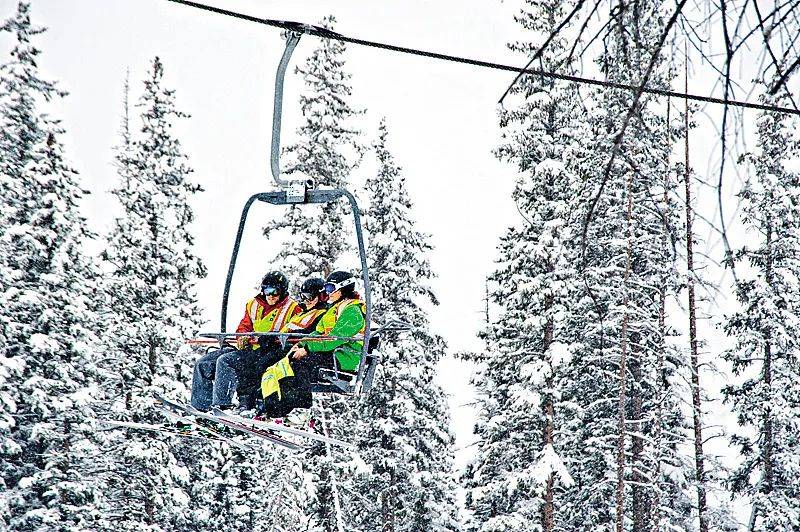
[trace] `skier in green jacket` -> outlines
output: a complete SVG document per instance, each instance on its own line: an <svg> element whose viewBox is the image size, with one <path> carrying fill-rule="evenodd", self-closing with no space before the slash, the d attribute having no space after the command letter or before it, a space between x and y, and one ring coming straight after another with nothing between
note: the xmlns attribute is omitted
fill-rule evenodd
<svg viewBox="0 0 800 532"><path fill-rule="evenodd" d="M338 369L344 371L353 371L357 369L363 352L363 341L349 338L363 338L366 324L365 317L365 306L355 288L355 277L347 271L335 271L327 277L324 287L330 306L317 324L314 335L322 337L341 337L334 339L314 339L313 337L299 341L288 353L294 373L293 393L295 404L299 407L311 405L311 387L319 368L333 369L335 364Z"/></svg>
<svg viewBox="0 0 800 532"><path fill-rule="evenodd" d="M336 271L329 275L324 286L330 307L318 323L314 334L321 336L329 336L346 338L363 336L365 329L365 306L355 291L355 277L347 271ZM320 367L333 367L333 357L335 357L339 370L352 371L358 367L363 349L363 342L358 340L340 339L324 339L316 340L312 338L297 343L288 354L294 360L301 360L307 357Z"/></svg>

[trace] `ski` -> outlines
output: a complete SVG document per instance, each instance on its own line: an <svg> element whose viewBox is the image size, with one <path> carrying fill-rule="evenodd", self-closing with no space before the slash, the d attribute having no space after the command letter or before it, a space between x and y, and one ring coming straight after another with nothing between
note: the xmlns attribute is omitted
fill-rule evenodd
<svg viewBox="0 0 800 532"><path fill-rule="evenodd" d="M157 396L161 404L162 410L167 417L174 419L178 422L191 426L194 430L206 434L215 439L225 442L234 447L248 451L254 451L259 450L255 447L236 440L216 430L198 423L193 419L187 419L186 414L183 409L179 405L160 396Z"/></svg>
<svg viewBox="0 0 800 532"><path fill-rule="evenodd" d="M206 430L193 424L187 424L185 430L176 426L141 423L111 420L95 420L100 423L112 427L146 431L187 438L200 439L210 441L223 442L244 450L254 450L254 448L226 437L210 429Z"/></svg>
<svg viewBox="0 0 800 532"><path fill-rule="evenodd" d="M190 438L207 439L219 439L197 433L192 430L184 430L177 427L171 427L166 425L162 425L142 423L111 420L99 420L98 418L97 422L114 428L123 428L137 430L149 431Z"/></svg>
<svg viewBox="0 0 800 532"><path fill-rule="evenodd" d="M176 413L181 412L195 418L201 419L221 424L237 431L255 436L274 444L292 450L300 450L304 447L296 443L259 428L248 426L237 421L227 419L203 412L194 408L190 405L185 405L171 401L156 394L156 398L167 408Z"/></svg>
<svg viewBox="0 0 800 532"><path fill-rule="evenodd" d="M344 447L355 448L353 444L337 439L324 436L317 433L290 427L272 422L250 419L225 412L218 409L212 409L213 414L218 418L225 419L242 424L248 424L260 429L281 432L298 436L321 442Z"/></svg>

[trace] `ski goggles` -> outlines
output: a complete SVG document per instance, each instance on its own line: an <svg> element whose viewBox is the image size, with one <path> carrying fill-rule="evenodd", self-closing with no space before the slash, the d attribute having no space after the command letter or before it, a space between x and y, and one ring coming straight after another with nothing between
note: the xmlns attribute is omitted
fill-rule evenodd
<svg viewBox="0 0 800 532"><path fill-rule="evenodd" d="M350 278L337 283L329 282L325 283L324 287L324 291L328 294L330 294L345 287L352 285L356 282L353 278Z"/></svg>
<svg viewBox="0 0 800 532"><path fill-rule="evenodd" d="M266 285L261 287L261 290L264 295L268 297L272 296L276 296L280 293L279 289L273 286Z"/></svg>
<svg viewBox="0 0 800 532"><path fill-rule="evenodd" d="M319 293L313 292L302 292L301 291L300 296L301 301L305 302L310 301L316 297L318 297Z"/></svg>

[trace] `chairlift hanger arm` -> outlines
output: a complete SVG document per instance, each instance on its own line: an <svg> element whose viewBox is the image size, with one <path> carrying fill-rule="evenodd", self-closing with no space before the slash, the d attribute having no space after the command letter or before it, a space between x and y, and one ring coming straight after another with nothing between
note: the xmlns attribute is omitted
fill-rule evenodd
<svg viewBox="0 0 800 532"><path fill-rule="evenodd" d="M530 75L553 79L558 79L574 83L585 84L635 92L641 91L649 94L686 99L694 101L796 115L800 115L800 110L784 107L691 94L649 87L642 88L636 85L613 82L529 68L522 68L515 66L434 52L344 36L326 29L302 23L260 18L186 0L168 0L168 1L252 22L292 31L297 31L322 38L339 40L344 42L391 51L474 66Z"/></svg>
<svg viewBox="0 0 800 532"><path fill-rule="evenodd" d="M283 187L287 186L291 183L280 178L280 138L282 115L283 92L285 73L292 54L300 39L301 34L291 30L288 36L285 49L276 74L274 101L273 124L271 150L271 170L273 178L277 185Z"/></svg>

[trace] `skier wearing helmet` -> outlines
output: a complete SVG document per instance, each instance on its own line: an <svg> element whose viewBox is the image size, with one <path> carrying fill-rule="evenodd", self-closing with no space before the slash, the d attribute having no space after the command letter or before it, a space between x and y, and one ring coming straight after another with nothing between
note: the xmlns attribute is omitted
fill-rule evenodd
<svg viewBox="0 0 800 532"><path fill-rule="evenodd" d="M259 373L257 363L262 354L261 344L268 346L274 344L277 340L273 338L263 338L260 344L257 337L238 336L235 348L229 347L209 352L195 362L192 386L191 403L197 410L208 411L212 406L224 409L232 407L233 395L241 381L242 385L249 380L258 381ZM267 332L278 332L297 314L302 310L298 303L288 296L288 279L281 272L273 271L268 273L262 278L259 293L245 304L245 313L236 331L238 333ZM240 409L252 409L255 405L256 396L240 396Z"/></svg>
<svg viewBox="0 0 800 532"><path fill-rule="evenodd" d="M315 330L315 334L321 336L350 337L363 336L365 328L365 306L355 288L355 278L351 273L344 271L335 271L329 275L323 288L328 295L329 309L322 317ZM291 358L295 360L307 359L305 363L312 363L316 366L333 368L333 357L340 370L353 371L358 367L362 352L363 342L349 339L338 339L316 340L312 339L299 341L289 353ZM334 357L329 356L333 351Z"/></svg>
<svg viewBox="0 0 800 532"><path fill-rule="evenodd" d="M292 408L311 408L311 398L297 397L294 375L290 362L286 357L288 349L283 349L279 345L271 349L259 363L262 384L263 406L260 413L266 417L276 418L285 416ZM303 311L295 316L280 332L303 334L313 333L322 317L328 309L328 296L324 289L325 279L313 277L305 280L300 289L300 298ZM298 337L289 340L296 343Z"/></svg>
<svg viewBox="0 0 800 532"><path fill-rule="evenodd" d="M355 288L355 277L347 271L335 271L328 276L323 288L328 297L329 309L320 317L313 334L322 337L333 336L339 339L317 339L311 338L299 340L287 355L295 378L290 396L292 400L286 407L289 411L293 408L307 408L311 406L311 388L315 372L320 368L333 368L335 364L341 371L353 371L358 367L364 342L347 338L363 336L365 329L365 306ZM298 414L293 422L297 424L305 424L304 416ZM266 397L268 391L262 378L262 391Z"/></svg>

